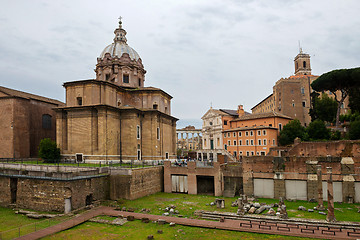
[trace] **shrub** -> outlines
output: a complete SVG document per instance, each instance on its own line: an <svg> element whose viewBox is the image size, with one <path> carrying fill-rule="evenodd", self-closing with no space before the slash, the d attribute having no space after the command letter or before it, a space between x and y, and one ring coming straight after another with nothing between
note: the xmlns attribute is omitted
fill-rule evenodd
<svg viewBox="0 0 360 240"><path fill-rule="evenodd" d="M340 131L332 131L331 133L330 140L340 140L341 136L341 135Z"/></svg>
<svg viewBox="0 0 360 240"><path fill-rule="evenodd" d="M307 130L308 135L311 140L328 140L330 137L330 132L326 127L325 123L321 120L314 120L316 121L311 122L307 128L306 130Z"/></svg>
<svg viewBox="0 0 360 240"><path fill-rule="evenodd" d="M296 119L291 121L283 127L283 129L280 133L279 141L280 145L286 145L291 144L293 143L295 138L298 137L302 140L306 140L305 128L302 126L299 120Z"/></svg>
<svg viewBox="0 0 360 240"><path fill-rule="evenodd" d="M43 159L45 163L46 162L57 162L60 158L60 148L58 148L56 142L48 138L47 138L40 140L39 149L39 157Z"/></svg>
<svg viewBox="0 0 360 240"><path fill-rule="evenodd" d="M360 139L360 120L356 120L358 121L355 121L350 124L349 137L351 140Z"/></svg>

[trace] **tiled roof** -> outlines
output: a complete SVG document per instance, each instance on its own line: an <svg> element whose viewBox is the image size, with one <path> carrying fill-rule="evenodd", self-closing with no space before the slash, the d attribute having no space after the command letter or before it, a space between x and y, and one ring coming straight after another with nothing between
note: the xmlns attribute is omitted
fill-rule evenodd
<svg viewBox="0 0 360 240"><path fill-rule="evenodd" d="M274 117L279 117L283 118L292 119L291 117L275 112L269 112L265 113L260 113L244 115L233 120L230 121L236 121L247 120L263 118Z"/></svg>
<svg viewBox="0 0 360 240"><path fill-rule="evenodd" d="M60 101L53 99L40 96L24 92L12 89L7 88L0 86L0 92L2 92L12 97L18 97L28 99L32 99L36 100L50 103L61 106L65 104L64 103Z"/></svg>
<svg viewBox="0 0 360 240"><path fill-rule="evenodd" d="M218 109L221 111L225 113L233 116L237 116L238 115L236 110L224 109Z"/></svg>

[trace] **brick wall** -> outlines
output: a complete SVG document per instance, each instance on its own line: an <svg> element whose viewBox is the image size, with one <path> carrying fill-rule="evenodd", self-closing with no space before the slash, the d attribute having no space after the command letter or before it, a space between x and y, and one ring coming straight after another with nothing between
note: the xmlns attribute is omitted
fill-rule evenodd
<svg viewBox="0 0 360 240"><path fill-rule="evenodd" d="M115 200L122 198L127 199L135 199L152 194L163 191L164 185L164 175L163 166L153 167L134 169L111 171L110 180L110 199Z"/></svg>
<svg viewBox="0 0 360 240"><path fill-rule="evenodd" d="M51 211L64 212L65 199L71 198L72 210L86 206L86 197L92 193L93 200L101 200L108 199L109 191L109 185L108 176L104 176L102 177L95 177L78 180L70 180L66 181L60 180L38 179L28 178L17 178L17 186L16 203L17 207L31 209L41 211ZM3 206L8 206L11 202L10 177L0 177L0 204Z"/></svg>
<svg viewBox="0 0 360 240"><path fill-rule="evenodd" d="M56 118L55 113L52 108L57 107L57 104L30 99L15 97L11 97L7 98L0 98L0 130L1 134L0 139L0 158L10 158L14 157L19 158L37 157L38 153L38 147L41 139L48 138L55 140L56 134ZM51 129L44 129L42 125L42 118L43 114L51 115Z"/></svg>

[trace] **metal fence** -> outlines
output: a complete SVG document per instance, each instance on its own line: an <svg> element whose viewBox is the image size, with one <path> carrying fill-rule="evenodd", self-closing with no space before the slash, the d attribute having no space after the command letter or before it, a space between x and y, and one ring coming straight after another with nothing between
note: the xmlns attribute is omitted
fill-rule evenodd
<svg viewBox="0 0 360 240"><path fill-rule="evenodd" d="M61 221L57 219L47 219L41 221L30 224L25 225L12 229L6 231L0 232L0 240L7 240L17 238L36 231L52 226L59 223ZM63 221L70 219L70 217L67 218L62 220Z"/></svg>
<svg viewBox="0 0 360 240"><path fill-rule="evenodd" d="M60 166L83 167L109 167L116 168L114 167L125 168L142 168L154 166L160 166L164 165L164 160L126 160L120 161L122 160L96 161L98 162L90 161L86 161L78 162L73 159L69 160L53 161L49 161L46 163L42 160L33 158L29 159L22 159L4 158L0 158L0 163L26 164L37 164L52 166Z"/></svg>
<svg viewBox="0 0 360 240"><path fill-rule="evenodd" d="M0 233L0 240L8 240L17 238L49 227L69 220L71 221L82 222L87 221L87 218L84 217L84 214L92 210L87 208L89 207L88 206L84 206L71 212L75 214L82 212L82 215L74 215L72 214L59 216L54 218L47 219L33 223L21 226L8 230L1 232ZM94 207L95 206L100 206L100 201L97 201L93 202ZM60 230L60 231L65 230L65 228ZM72 224L75 225L77 224Z"/></svg>

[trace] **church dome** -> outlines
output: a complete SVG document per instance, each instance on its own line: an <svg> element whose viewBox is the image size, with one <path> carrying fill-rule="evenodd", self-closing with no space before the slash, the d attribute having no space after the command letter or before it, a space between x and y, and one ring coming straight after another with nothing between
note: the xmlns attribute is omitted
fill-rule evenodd
<svg viewBox="0 0 360 240"><path fill-rule="evenodd" d="M125 53L129 54L130 59L136 61L140 59L140 57L138 53L132 48L127 44L126 33L126 31L122 28L122 24L121 19L119 23L119 28L117 28L114 32L115 35L114 42L107 46L102 52L99 58L102 59L104 58L106 53L110 54L112 58L117 57L121 58L120 57Z"/></svg>
<svg viewBox="0 0 360 240"><path fill-rule="evenodd" d="M127 44L126 43L118 42L114 42L106 47L102 52L100 56L101 59L103 59L106 53L110 53L111 57L115 58L114 57L116 56L120 58L121 57L123 53L128 53L131 60L133 60L137 61L140 57L136 51Z"/></svg>

